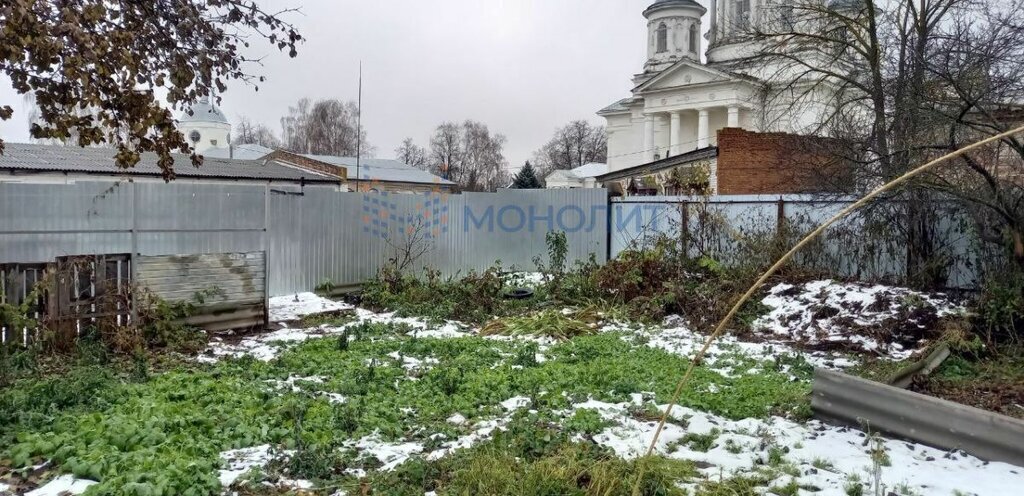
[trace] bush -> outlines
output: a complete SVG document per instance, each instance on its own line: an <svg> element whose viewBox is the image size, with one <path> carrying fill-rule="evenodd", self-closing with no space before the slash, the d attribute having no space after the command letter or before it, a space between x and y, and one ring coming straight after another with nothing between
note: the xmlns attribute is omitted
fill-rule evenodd
<svg viewBox="0 0 1024 496"><path fill-rule="evenodd" d="M458 320L473 323L480 323L501 315L506 315L545 299L547 293L543 287L537 288L533 297L526 300L511 300L504 297L506 289L502 278L500 264L481 272L473 271L461 278L442 278L437 271L427 270L422 278L399 274L391 268L382 269L376 278L364 284L361 298L363 304L372 308L396 311L403 315L425 316L439 320Z"/></svg>
<svg viewBox="0 0 1024 496"><path fill-rule="evenodd" d="M1001 274L992 274L987 277L977 303L977 326L989 344L1001 342L1019 343L1024 322L1024 274L1019 270L1008 270Z"/></svg>

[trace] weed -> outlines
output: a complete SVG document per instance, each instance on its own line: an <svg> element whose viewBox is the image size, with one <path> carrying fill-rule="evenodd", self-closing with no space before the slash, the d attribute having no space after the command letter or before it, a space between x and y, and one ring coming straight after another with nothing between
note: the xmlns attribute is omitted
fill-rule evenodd
<svg viewBox="0 0 1024 496"><path fill-rule="evenodd" d="M864 496L864 487L858 475L856 474L852 474L848 476L847 481L844 485L844 491L847 496Z"/></svg>
<svg viewBox="0 0 1024 496"><path fill-rule="evenodd" d="M734 454L740 454L743 450L743 446L735 441L734 439L730 438L725 441L725 447L728 452Z"/></svg>
<svg viewBox="0 0 1024 496"><path fill-rule="evenodd" d="M785 455L788 454L788 448L773 444L768 448L768 455L767 464L773 467L777 467L781 465L785 462Z"/></svg>
<svg viewBox="0 0 1024 496"><path fill-rule="evenodd" d="M471 272L462 278L443 280L438 272L427 270L423 279L382 270L376 279L367 282L363 285L362 302L372 308L395 310L400 314L425 316L437 320L458 320L468 322L483 322L508 308L518 308L530 301L506 300L503 295L504 283L500 275L500 265L481 272Z"/></svg>
<svg viewBox="0 0 1024 496"><path fill-rule="evenodd" d="M769 492L781 496L798 496L801 488L799 484L795 480L791 480L790 482L785 485L781 486L775 486L769 489Z"/></svg>
<svg viewBox="0 0 1024 496"><path fill-rule="evenodd" d="M705 434L688 433L682 438L682 443L687 445L692 450L700 452L707 452L715 446L714 442L719 436L721 431L717 429L712 429L711 431Z"/></svg>
<svg viewBox="0 0 1024 496"><path fill-rule="evenodd" d="M625 461L611 455L592 445L565 443L559 444L544 456L524 461L495 443L477 448L464 455L458 469L453 472L451 482L443 489L450 494L472 494L511 495L529 494L548 495L600 495L623 496L630 495L634 482L639 482L640 495L680 495L687 494L677 486L677 482L696 475L691 463L661 458L642 458L632 461ZM637 480L643 466L643 480Z"/></svg>
<svg viewBox="0 0 1024 496"><path fill-rule="evenodd" d="M352 322L356 319L354 312L350 311L340 311L336 312L318 313L305 316L300 319L299 325L304 328L315 328L324 326L331 327L340 327Z"/></svg>
<svg viewBox="0 0 1024 496"><path fill-rule="evenodd" d="M590 325L572 318L559 311L553 310L546 310L521 317L512 317L491 321L480 329L480 334L485 336L498 334L514 336L528 335L549 337L562 340L567 340L577 336L581 336L596 333L596 325Z"/></svg>
<svg viewBox="0 0 1024 496"><path fill-rule="evenodd" d="M817 457L811 461L811 465L819 470L836 471L833 463L826 459Z"/></svg>
<svg viewBox="0 0 1024 496"><path fill-rule="evenodd" d="M328 278L323 280L315 286L314 290L316 294L323 295L329 295L335 290L336 286L331 279Z"/></svg>
<svg viewBox="0 0 1024 496"><path fill-rule="evenodd" d="M596 434L611 426L611 422L604 420L597 410L589 409L579 409L570 417L565 421L564 425L565 429L572 433L581 433L591 435Z"/></svg>

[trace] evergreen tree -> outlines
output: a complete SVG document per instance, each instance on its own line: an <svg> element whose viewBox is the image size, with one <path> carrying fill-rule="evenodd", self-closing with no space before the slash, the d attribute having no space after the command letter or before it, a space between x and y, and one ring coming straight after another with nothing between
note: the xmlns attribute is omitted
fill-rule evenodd
<svg viewBox="0 0 1024 496"><path fill-rule="evenodd" d="M512 188L517 189L539 189L543 187L540 181L537 177L535 169L532 166L528 160L523 167L514 175Z"/></svg>

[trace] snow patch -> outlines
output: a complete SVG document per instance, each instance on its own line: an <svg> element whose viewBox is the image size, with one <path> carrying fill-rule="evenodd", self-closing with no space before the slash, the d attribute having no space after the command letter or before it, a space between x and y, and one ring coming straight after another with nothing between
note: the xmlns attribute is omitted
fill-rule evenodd
<svg viewBox="0 0 1024 496"><path fill-rule="evenodd" d="M752 327L756 331L781 336L788 340L809 345L841 345L851 350L873 353L899 360L908 358L929 344L920 334L932 331L936 319L963 311L962 307L951 302L945 295L920 293L906 288L856 283L841 283L829 280L821 280L798 285L780 284L772 288L761 302L772 310L754 322Z"/></svg>
<svg viewBox="0 0 1024 496"><path fill-rule="evenodd" d="M25 496L55 496L76 495L84 493L88 487L98 483L95 481L84 479L79 479L70 474L66 474L60 476L44 485L25 494Z"/></svg>
<svg viewBox="0 0 1024 496"><path fill-rule="evenodd" d="M545 284L550 280L550 277L540 272L513 272L502 275L502 279L506 286L517 288L536 288Z"/></svg>
<svg viewBox="0 0 1024 496"><path fill-rule="evenodd" d="M530 398L521 396L517 396L501 402L501 406L506 410L510 411L514 411L518 409L525 408L531 404Z"/></svg>
<svg viewBox="0 0 1024 496"><path fill-rule="evenodd" d="M381 439L379 432L375 432L356 441L348 441L342 445L346 448L358 450L360 457L370 456L378 460L383 465L377 470L384 471L390 471L402 464L412 456L422 452L424 448L422 444L414 442L386 442Z"/></svg>
<svg viewBox="0 0 1024 496"><path fill-rule="evenodd" d="M807 352L799 351L783 343L773 342L756 343L740 341L736 336L725 334L717 339L708 350L704 360L705 366L725 377L732 377L760 372L755 369L736 370L743 364L736 361L737 354L758 361L772 361L781 356L801 356L812 366L833 369L842 369L856 365L854 361L839 354L822 352ZM600 332L622 332L641 339L645 346L662 350L686 358L692 358L703 346L708 337L684 326L668 328L637 328L620 324L610 324L601 328ZM782 370L786 371L787 366L783 365Z"/></svg>
<svg viewBox="0 0 1024 496"><path fill-rule="evenodd" d="M305 316L321 313L346 310L350 310L354 306L321 297L313 293L308 292L292 295L269 298L269 321L274 322L281 322L297 320Z"/></svg>
<svg viewBox="0 0 1024 496"><path fill-rule="evenodd" d="M219 471L219 479L222 486L227 487L231 486L240 477L252 469L265 467L274 458L272 454L270 445L261 445L259 446L225 451L220 454L220 459L229 467Z"/></svg>

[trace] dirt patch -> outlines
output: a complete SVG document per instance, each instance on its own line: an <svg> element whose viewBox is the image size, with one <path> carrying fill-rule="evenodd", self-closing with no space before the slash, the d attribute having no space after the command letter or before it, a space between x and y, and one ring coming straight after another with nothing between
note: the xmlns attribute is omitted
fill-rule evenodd
<svg viewBox="0 0 1024 496"><path fill-rule="evenodd" d="M1009 382L985 383L974 381L968 382L954 381L939 379L933 379L913 384L911 390L924 394L985 410L1017 418L1024 419L1024 383Z"/></svg>

